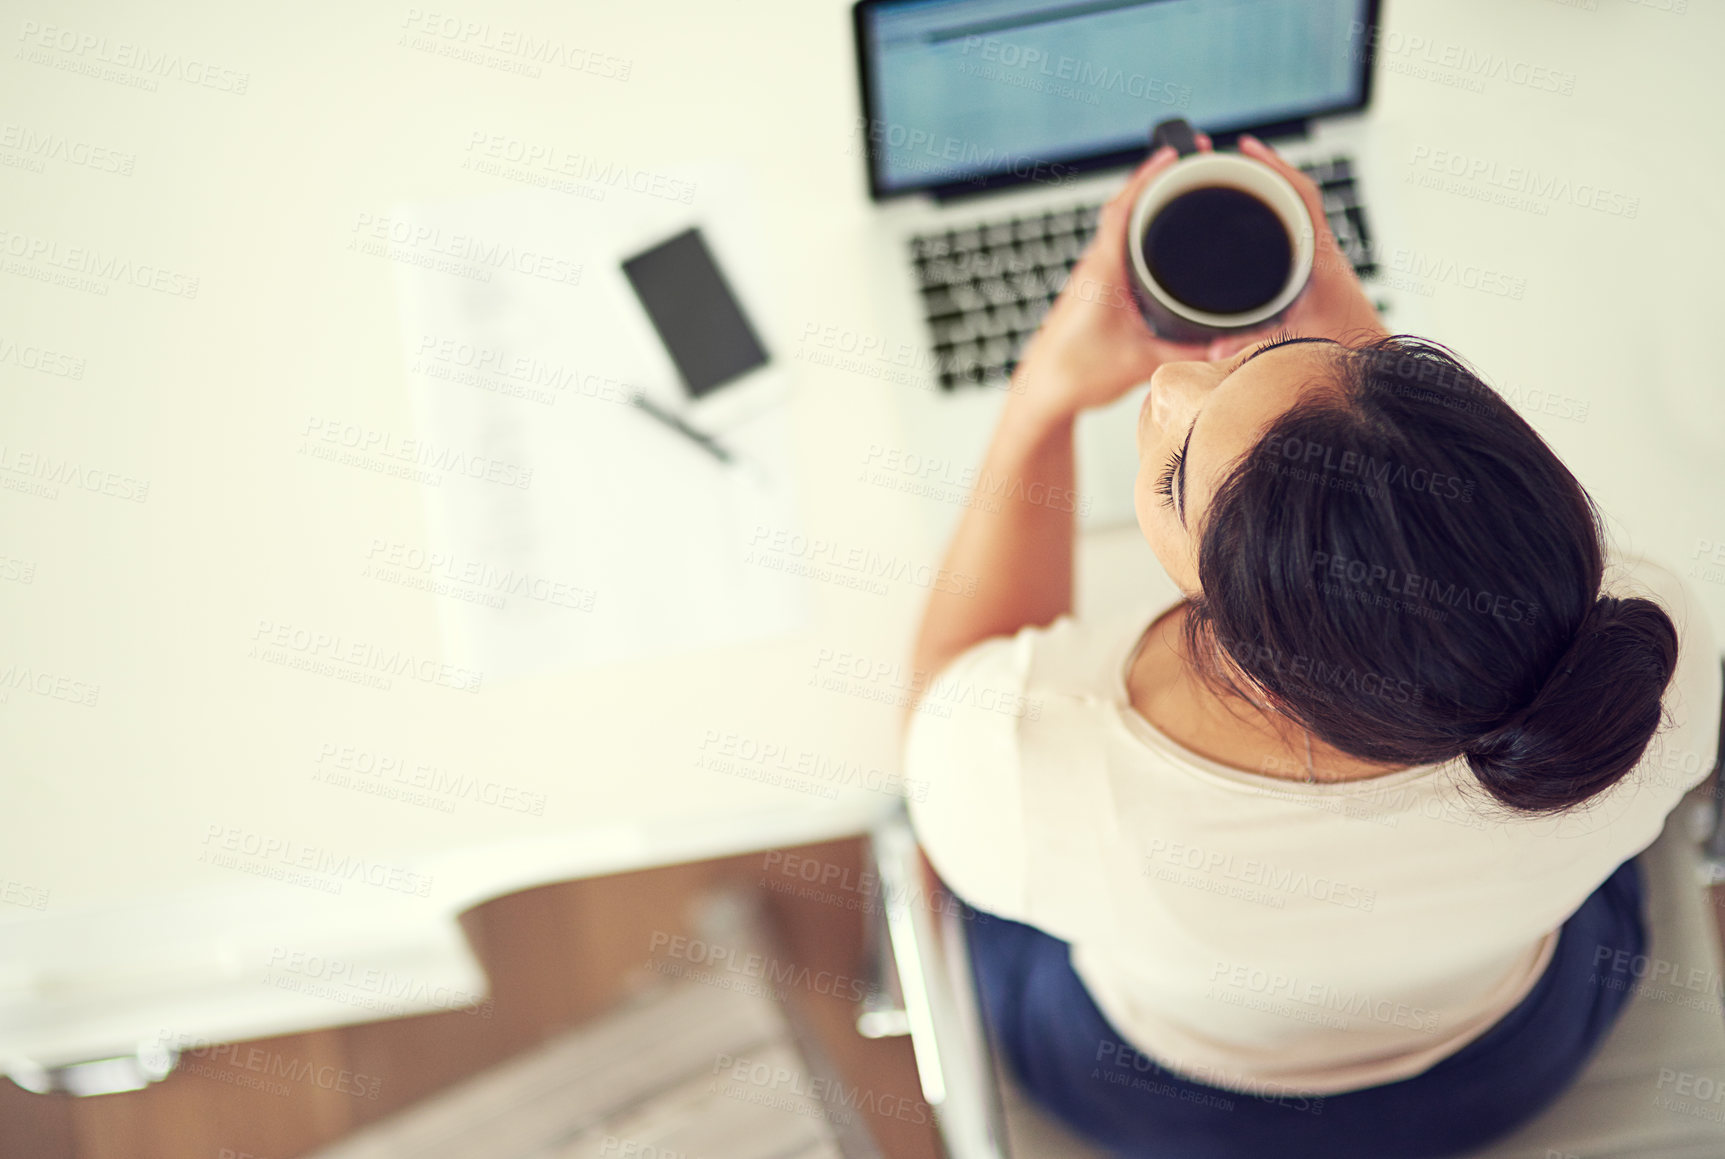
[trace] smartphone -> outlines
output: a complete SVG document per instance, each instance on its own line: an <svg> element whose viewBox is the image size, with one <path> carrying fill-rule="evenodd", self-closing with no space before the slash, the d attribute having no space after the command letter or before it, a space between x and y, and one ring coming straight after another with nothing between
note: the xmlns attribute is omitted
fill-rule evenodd
<svg viewBox="0 0 1725 1159"><path fill-rule="evenodd" d="M623 261L621 267L692 398L698 399L767 362L768 356L717 265L698 228L692 228Z"/></svg>

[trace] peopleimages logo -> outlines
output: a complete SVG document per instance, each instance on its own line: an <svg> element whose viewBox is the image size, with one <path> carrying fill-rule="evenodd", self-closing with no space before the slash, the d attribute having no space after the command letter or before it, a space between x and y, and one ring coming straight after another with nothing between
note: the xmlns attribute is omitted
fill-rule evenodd
<svg viewBox="0 0 1725 1159"><path fill-rule="evenodd" d="M1191 103L1192 87L1096 62L1063 55L1052 55L1043 49L979 35L966 35L960 51L967 58L974 54L981 60L999 66L998 70L984 70L973 64L962 66L960 72L1078 99L1090 104L1099 104L1098 91L1185 109ZM1073 83L1057 86L1056 81Z"/></svg>
<svg viewBox="0 0 1725 1159"><path fill-rule="evenodd" d="M0 150L14 151L37 163L34 171L41 171L40 162L48 160L128 177L133 174L137 155L75 138L71 138L49 131L41 131L15 123L0 123Z"/></svg>
<svg viewBox="0 0 1725 1159"><path fill-rule="evenodd" d="M250 74L181 54L78 30L24 20L17 39L25 48L57 52L85 67L70 70L83 72L100 65L109 65L143 74L134 80L148 82L139 86L155 92L158 79L176 80L195 87L205 87L238 95L246 94Z"/></svg>
<svg viewBox="0 0 1725 1159"><path fill-rule="evenodd" d="M17 476L19 483L40 483L35 487L18 486L9 489L31 490L48 498L57 498L59 486L74 486L89 492L140 503L147 501L151 482L98 468L67 458L58 458L53 454L0 443L0 475Z"/></svg>
<svg viewBox="0 0 1725 1159"><path fill-rule="evenodd" d="M824 969L812 972L810 966L789 962L752 950L655 930L650 938L648 968L665 975L686 978L709 986L782 999L787 987L843 999L856 1005L875 992L867 981Z"/></svg>
<svg viewBox="0 0 1725 1159"><path fill-rule="evenodd" d="M1209 978L1213 985L1209 997L1228 1002L1226 995L1257 996L1267 1000L1293 1003L1295 1012L1302 1006L1351 1018L1363 1018L1415 1031L1432 1032L1439 1028L1439 1019L1435 1011L1386 998L1377 997L1326 982L1303 979L1246 963L1217 961L1212 964ZM1328 1025L1341 1019L1330 1019L1320 1024ZM1344 1023L1334 1029L1346 1029Z"/></svg>
<svg viewBox="0 0 1725 1159"><path fill-rule="evenodd" d="M212 823L207 825L199 860L208 864L231 868L247 863L254 865L275 865L323 876L337 888L324 891L339 893L341 882L354 881L378 888L419 897L429 896L433 883L433 877L360 855L343 852L289 838L282 838L229 825Z"/></svg>
<svg viewBox="0 0 1725 1159"><path fill-rule="evenodd" d="M1448 70L1455 75L1454 80L1466 80L1471 91L1483 91L1482 80L1494 79L1536 90L1568 96L1574 93L1576 74L1489 51L1481 52L1465 45L1432 40L1422 35L1383 30L1378 26L1355 21L1349 25L1349 38L1358 43L1353 55L1356 60L1369 50L1374 51L1385 68L1424 79L1443 80L1439 75L1428 76L1424 66Z"/></svg>
<svg viewBox="0 0 1725 1159"><path fill-rule="evenodd" d="M251 640L250 658L370 684L364 677L378 678L374 686L388 689L390 677L401 677L470 693L478 693L484 674L394 648L387 649L367 642L345 638L341 634L315 630L260 618Z"/></svg>
<svg viewBox="0 0 1725 1159"><path fill-rule="evenodd" d="M861 587L879 594L887 593L886 580L903 582L916 587L973 597L979 584L976 577L893 555L886 555L860 544L849 544L819 536L812 538L794 531L757 524L748 542L744 562L774 570L821 579L835 579L847 586Z"/></svg>
<svg viewBox="0 0 1725 1159"><path fill-rule="evenodd" d="M1382 588L1387 595L1409 597L1417 603L1441 606L1446 609L1463 609L1511 622L1533 622L1538 616L1540 604L1503 594L1406 572L1394 567L1319 551L1310 555L1314 578L1326 579L1357 588ZM1330 594L1330 585L1324 585L1325 594Z"/></svg>
<svg viewBox="0 0 1725 1159"><path fill-rule="evenodd" d="M213 1041L205 1038L163 1029L158 1032L159 1041L181 1054L181 1070L190 1069L185 1063L188 1056L226 1067L307 1085L370 1100L376 1100L381 1088L382 1078L326 1064L318 1064L251 1044ZM210 1068L201 1072L220 1081L232 1080L218 1068Z"/></svg>
<svg viewBox="0 0 1725 1159"><path fill-rule="evenodd" d="M1526 202L1505 201L1513 207L1526 208L1542 215L1546 212L1545 202L1562 202L1608 215L1634 218L1638 216L1640 200L1592 183L1577 181L1516 164L1501 163L1495 159L1420 144L1412 150L1409 166L1415 177L1439 177L1439 183L1426 186L1463 194L1468 184L1508 194L1525 195ZM1461 183L1444 184L1441 179L1448 177Z"/></svg>
<svg viewBox="0 0 1725 1159"><path fill-rule="evenodd" d="M111 285L126 284L176 297L196 299L200 283L198 277L87 245L63 245L59 240L0 228L0 255L21 260L33 266L8 266L7 272L29 275L34 266L64 270L60 277L90 276L76 279L78 288L105 295ZM55 277L44 268L38 281Z"/></svg>
<svg viewBox="0 0 1725 1159"><path fill-rule="evenodd" d="M1028 481L1022 476L998 475L966 462L920 454L871 442L858 481L904 480L906 485L894 488L953 500L966 506L977 505L991 511L999 509L999 500L1014 500L1069 513L1088 514L1089 501L1075 489L1052 486L1037 480Z"/></svg>
<svg viewBox="0 0 1725 1159"><path fill-rule="evenodd" d="M425 980L339 958L276 945L267 960L263 982L274 987L325 998L361 1008L378 1010L392 1017L435 1009L491 1018L494 1012L494 998L445 984L431 984Z"/></svg>
<svg viewBox="0 0 1725 1159"><path fill-rule="evenodd" d="M1368 494L1375 494L1374 488L1394 486L1407 491L1472 503L1474 482L1454 475L1376 458L1351 449L1338 449L1310 439L1272 435L1260 445L1260 464L1273 472L1289 463L1304 472L1322 477L1352 477L1360 480Z"/></svg>
<svg viewBox="0 0 1725 1159"><path fill-rule="evenodd" d="M1021 179L1045 183L1064 184L1074 180L1078 172L1075 167L1064 163L1046 161L926 130L860 116L857 125L877 153L882 146L895 152L895 163L906 165L917 153L947 163L956 172L1009 173Z"/></svg>
<svg viewBox="0 0 1725 1159"><path fill-rule="evenodd" d="M1369 913L1375 906L1377 891L1353 883L1218 849L1208 849L1194 844L1157 838L1150 840L1144 855L1144 875L1227 893L1231 890L1221 879L1275 893L1250 896L1247 900L1264 901L1276 908L1284 908L1286 899L1274 894L1297 894L1313 900Z"/></svg>
<svg viewBox="0 0 1725 1159"><path fill-rule="evenodd" d="M920 1124L929 1122L929 1105L901 1095L881 1095L862 1087L849 1086L835 1077L812 1076L775 1060L717 1054L710 1073L717 1078L709 1083L706 1091L794 1113L810 1110L843 1124L853 1121L853 1114L889 1115L902 1121ZM718 1079L727 1080L722 1087Z"/></svg>
<svg viewBox="0 0 1725 1159"><path fill-rule="evenodd" d="M1359 696L1377 697L1402 703L1420 704L1424 697L1424 685L1389 675L1378 673L1299 654L1290 654L1256 639L1237 637L1221 641L1236 662L1254 669L1275 673L1279 679L1296 681L1302 685L1303 694L1332 702L1343 698L1356 702Z"/></svg>

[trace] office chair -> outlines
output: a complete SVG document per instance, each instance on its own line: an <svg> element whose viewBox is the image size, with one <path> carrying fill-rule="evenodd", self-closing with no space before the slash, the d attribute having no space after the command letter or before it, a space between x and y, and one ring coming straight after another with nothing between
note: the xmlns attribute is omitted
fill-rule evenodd
<svg viewBox="0 0 1725 1159"><path fill-rule="evenodd" d="M1725 789L1721 789L1721 764L1725 764L1725 708L1721 708L1721 749L1709 776L1688 793L1668 817L1660 837L1638 856L1646 889L1650 961L1682 964L1673 975L1704 971L1708 989L1699 990L1649 969L1612 1030L1573 1086L1533 1121L1465 1159L1719 1159L1725 1155L1725 1015L1717 996L1720 962L1719 935L1705 886L1725 880ZM909 1033L925 1100L934 1108L943 1145L952 1159L1105 1159L1105 1154L1033 1106L989 1048L957 906L913 903L920 895L920 856L907 814L901 809L871 832L871 853L880 881L882 906L871 938L881 993L859 1013L858 1031L869 1037Z"/></svg>

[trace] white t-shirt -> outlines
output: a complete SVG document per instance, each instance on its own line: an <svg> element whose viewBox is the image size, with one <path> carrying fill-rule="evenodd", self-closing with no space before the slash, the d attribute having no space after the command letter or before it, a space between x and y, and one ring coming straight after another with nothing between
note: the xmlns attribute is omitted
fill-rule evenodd
<svg viewBox="0 0 1725 1159"><path fill-rule="evenodd" d="M1671 719L1634 771L1601 797L1559 818L1519 818L1490 803L1461 759L1350 783L1305 784L1236 769L1186 750L1131 709L1124 676L1148 626L1180 600L1177 595L1092 624L1065 618L975 645L933 680L908 734L905 775L926 790L909 808L918 839L942 879L970 904L1070 941L1072 965L1108 1021L1141 1053L1199 1082L1254 1093L1333 1093L1400 1080L1421 1072L1481 1035L1529 993L1551 957L1559 927L1620 864L1653 843L1682 794L1705 777L1716 757L1721 657L1705 613L1673 573L1638 557L1620 557L1606 570L1606 593L1648 595L1664 607L1679 631L1679 665L1664 700Z"/></svg>

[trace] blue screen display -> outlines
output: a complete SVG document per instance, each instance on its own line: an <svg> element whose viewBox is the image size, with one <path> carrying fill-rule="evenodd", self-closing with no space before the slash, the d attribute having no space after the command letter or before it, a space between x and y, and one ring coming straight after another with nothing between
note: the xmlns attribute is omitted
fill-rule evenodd
<svg viewBox="0 0 1725 1159"><path fill-rule="evenodd" d="M864 128L877 155L875 179L885 193L1009 172L1035 179L1052 164L1145 145L1154 123L1181 116L1205 132L1238 129L1359 104L1363 96L1367 0L908 0L866 8L862 30L873 106Z"/></svg>

